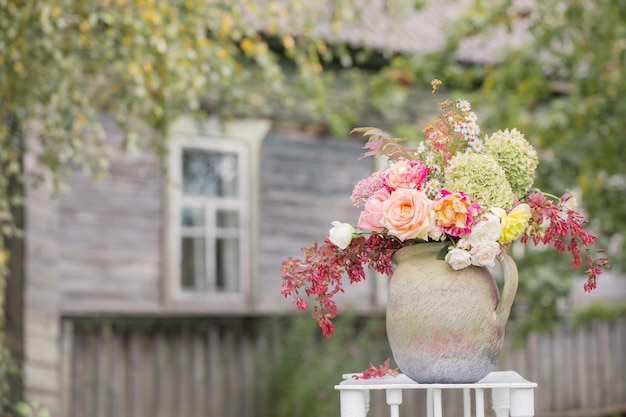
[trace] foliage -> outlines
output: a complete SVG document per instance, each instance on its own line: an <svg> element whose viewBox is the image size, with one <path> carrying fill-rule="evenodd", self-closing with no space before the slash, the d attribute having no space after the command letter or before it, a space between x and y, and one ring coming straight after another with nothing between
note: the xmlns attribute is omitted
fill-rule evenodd
<svg viewBox="0 0 626 417"><path fill-rule="evenodd" d="M0 335L0 415L4 415L4 411L8 409L11 406L10 401L11 397L10 392L9 380L11 376L15 375L16 371L14 361L6 345L6 337L3 331Z"/></svg>
<svg viewBox="0 0 626 417"><path fill-rule="evenodd" d="M514 305L507 330L512 336L516 344L523 345L528 335L533 332L549 332L559 325L564 317L561 317L560 301L568 295L572 286L571 278L571 271L568 265L553 262L555 254L550 250L531 250L531 247L524 248L523 263L520 267L520 274L523 278L519 280L519 285Z"/></svg>
<svg viewBox="0 0 626 417"><path fill-rule="evenodd" d="M598 320L605 321L614 320L620 318L626 318L626 302L622 301L615 301L611 302L602 300L598 300L584 307L575 309L572 314L572 320L575 325L583 325L589 322Z"/></svg>
<svg viewBox="0 0 626 417"><path fill-rule="evenodd" d="M341 54L344 49L328 46L318 31L311 30L312 22L323 21L330 26L324 36L332 38L332 28L340 26L343 21L356 19L353 0L310 4L306 2L278 2L185 0L168 1L144 0L45 0L34 2L0 0L0 171L4 173L0 181L0 265L5 265L8 254L3 240L16 234L9 207L22 203L22 192L8 190L11 178L21 180L20 156L26 151L37 156L42 172L51 173L56 188L61 187L61 175L77 167L99 175L106 171L111 150L104 141L100 112L104 111L114 116L124 129L123 147L127 149L147 148L164 157L168 125L181 113L205 111L227 115L250 106L263 107L268 96L283 91L286 71L283 59L288 59L307 95L322 99L326 96L322 62ZM264 95L251 93L251 85L264 85ZM151 131L140 131L141 127L151 127Z"/></svg>
<svg viewBox="0 0 626 417"><path fill-rule="evenodd" d="M51 415L48 409L47 409L40 404L36 402L30 403L25 403L21 402L16 406L16 410L21 416L26 417L50 417Z"/></svg>
<svg viewBox="0 0 626 417"><path fill-rule="evenodd" d="M280 417L335 416L339 407L339 395L328 382L338 382L339 375L361 369L365 369L370 362L382 363L390 354L386 338L384 318L379 316L363 318L345 316L340 319L341 325L332 340L323 340L315 329L311 327L308 318L299 316L276 318L269 331L270 337L266 338L275 342L259 348L255 379L257 383L254 396L259 417Z"/></svg>

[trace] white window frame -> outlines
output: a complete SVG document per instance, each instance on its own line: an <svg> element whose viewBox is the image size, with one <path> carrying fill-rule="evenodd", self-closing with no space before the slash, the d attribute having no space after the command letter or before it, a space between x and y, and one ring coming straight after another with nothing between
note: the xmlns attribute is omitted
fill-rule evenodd
<svg viewBox="0 0 626 417"><path fill-rule="evenodd" d="M170 150L170 172L169 209L169 248L167 252L168 260L168 300L175 304L169 306L180 310L196 309L205 310L220 309L220 310L241 308L249 297L251 268L251 231L250 154L250 150L245 143L218 137L182 137L172 140ZM204 234L206 238L205 253L205 260L208 272L216 266L210 264L210 260L214 259L216 238L233 235L232 230L218 234L214 227L214 223L210 221L219 209L225 208L237 210L239 214L239 232L234 234L239 238L239 289L235 291L217 291L209 289L204 291L183 290L181 279L182 239L181 211L183 207L194 207L205 208ZM196 149L200 150L233 153L238 155L239 196L232 198L214 198L198 196L184 196L182 189L182 158L184 149Z"/></svg>

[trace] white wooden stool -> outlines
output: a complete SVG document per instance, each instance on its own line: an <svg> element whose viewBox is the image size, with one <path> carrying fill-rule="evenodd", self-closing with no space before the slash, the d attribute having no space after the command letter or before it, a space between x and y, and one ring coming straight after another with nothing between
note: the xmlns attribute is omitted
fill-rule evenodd
<svg viewBox="0 0 626 417"><path fill-rule="evenodd" d="M428 417L442 417L442 390L455 389L463 389L463 417L471 417L471 389L475 394L475 417L485 417L484 389L491 389L492 407L497 417L534 417L534 389L538 384L526 380L514 371L505 371L491 373L478 382L470 384L420 384L401 374L395 377L389 376L366 379L354 379L351 374L343 375L344 380L334 387L340 391L341 417L365 417L369 409L370 390L386 390L386 401L390 408L390 417L399 417L399 407L402 402L402 391L406 389L421 389L426 390L427 400L426 409Z"/></svg>

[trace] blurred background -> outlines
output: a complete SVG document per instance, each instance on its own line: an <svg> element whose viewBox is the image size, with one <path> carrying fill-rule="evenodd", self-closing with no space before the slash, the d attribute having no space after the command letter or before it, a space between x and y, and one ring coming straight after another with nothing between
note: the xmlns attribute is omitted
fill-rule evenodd
<svg viewBox="0 0 626 417"><path fill-rule="evenodd" d="M626 218L626 99L626 5L623 1L531 0L172 0L43 0L35 2L0 0L0 273L3 289L0 355L0 408L3 415L48 416L336 416L339 412L338 394L333 388L343 373L359 372L390 357L383 325L387 278L371 273L364 282L347 287L339 299L343 315L331 340L324 339L310 313L300 312L279 294L281 261L327 236L331 220L354 222L359 214L349 201L353 185L377 168L374 160L359 160L364 140L348 133L356 126L375 126L417 142L439 109L430 84L434 77L443 81L440 98L470 100L484 132L517 127L538 151L541 160L534 185L557 196L570 189L578 209L594 220L588 225L611 260L611 269L599 277L596 291L584 293L585 273L551 250L512 247L520 272L520 286L498 370L514 370L540 385L535 394L537 416L556 417L616 416L626 414L626 282L623 277ZM407 397L401 410L421 416L423 397ZM383 398L373 396L371 415L387 415ZM457 413L459 398L449 397L443 410L447 414Z"/></svg>

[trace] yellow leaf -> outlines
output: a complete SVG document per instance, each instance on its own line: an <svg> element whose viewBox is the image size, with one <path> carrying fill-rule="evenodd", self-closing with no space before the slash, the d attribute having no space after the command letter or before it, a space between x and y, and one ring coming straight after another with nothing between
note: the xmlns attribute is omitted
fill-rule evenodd
<svg viewBox="0 0 626 417"><path fill-rule="evenodd" d="M251 55L253 54L255 49L254 44L252 40L248 38L244 38L240 43L240 46L243 51L246 55Z"/></svg>
<svg viewBox="0 0 626 417"><path fill-rule="evenodd" d="M218 38L222 38L226 37L231 29L233 24L233 20L232 16L228 15L224 17L224 18L221 22L219 29L217 34Z"/></svg>
<svg viewBox="0 0 626 417"><path fill-rule="evenodd" d="M320 40L319 42L318 40L317 46L318 52L323 55L327 53L328 50L325 42Z"/></svg>
<svg viewBox="0 0 626 417"><path fill-rule="evenodd" d="M295 41L293 37L289 35L287 35L283 37L283 44L286 49L293 49L295 45Z"/></svg>
<svg viewBox="0 0 626 417"><path fill-rule="evenodd" d="M24 70L24 68L21 62L18 61L14 63L13 66L14 71L19 74L23 72Z"/></svg>
<svg viewBox="0 0 626 417"><path fill-rule="evenodd" d="M10 255L9 251L5 249L1 249L3 250L0 250L0 265L4 265L3 266L7 265Z"/></svg>
<svg viewBox="0 0 626 417"><path fill-rule="evenodd" d="M131 75L139 75L140 73L140 69L137 63L133 62L131 62L128 67L128 70Z"/></svg>

